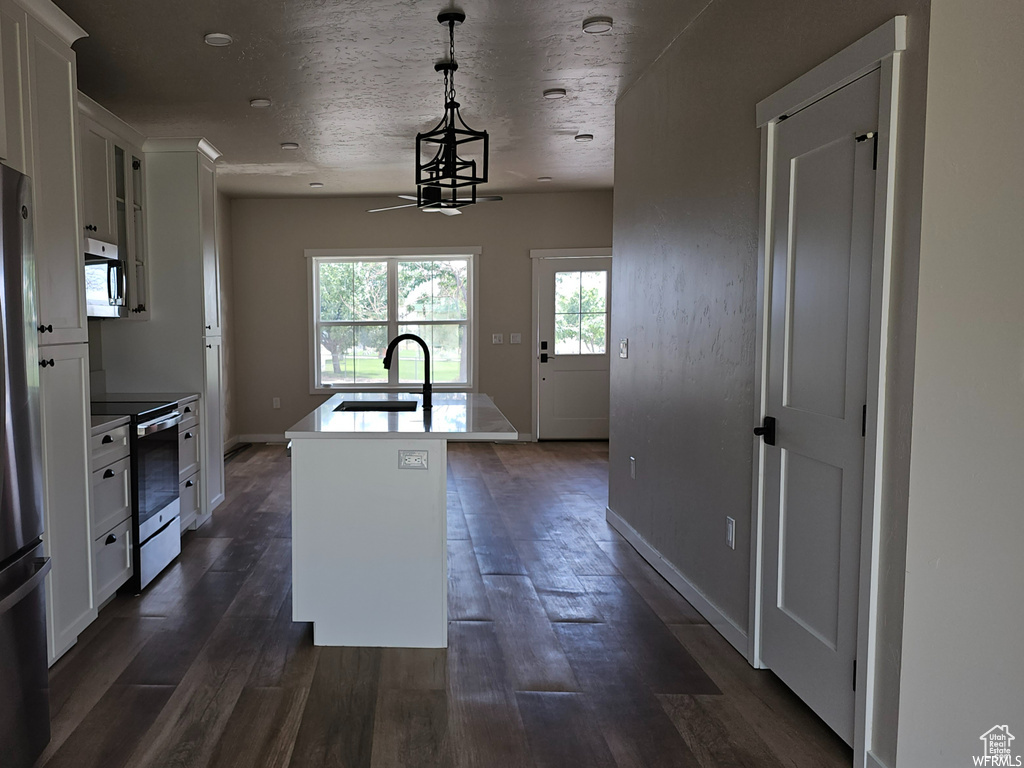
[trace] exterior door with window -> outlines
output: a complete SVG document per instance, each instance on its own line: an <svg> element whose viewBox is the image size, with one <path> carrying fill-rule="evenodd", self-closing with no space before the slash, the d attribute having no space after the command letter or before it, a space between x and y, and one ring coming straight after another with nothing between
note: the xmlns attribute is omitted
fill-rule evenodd
<svg viewBox="0 0 1024 768"><path fill-rule="evenodd" d="M545 258L536 260L534 267L538 271L537 292L537 354L539 361L537 437L544 440L607 439L609 406L609 361L608 338L610 303L611 258Z"/></svg>

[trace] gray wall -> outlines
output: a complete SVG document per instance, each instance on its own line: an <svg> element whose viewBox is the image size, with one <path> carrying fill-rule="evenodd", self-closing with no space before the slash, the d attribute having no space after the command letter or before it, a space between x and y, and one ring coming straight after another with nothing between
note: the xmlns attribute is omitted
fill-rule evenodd
<svg viewBox="0 0 1024 768"><path fill-rule="evenodd" d="M433 215L410 209L371 214L365 210L403 202L394 198L240 199L232 200L234 363L237 435L280 435L326 397L309 393L307 266L304 248L395 248L481 246L483 251L477 263L479 358L479 391L491 395L520 433L531 433L530 415L532 372L531 334L532 270L530 249L611 246L612 194L608 191L578 193L508 195L503 202L477 205L456 218ZM524 344L508 345L508 333L522 333ZM504 333L506 344L491 345L491 333ZM281 397L281 410L271 409L272 397Z"/></svg>
<svg viewBox="0 0 1024 768"><path fill-rule="evenodd" d="M906 591L899 747L900 768L973 765L972 757L981 756L981 735L995 725L1009 725L1016 760L1024 753L1024 613L1020 606L1024 588L1024 298L1024 148L1019 131L1024 123L1024 4L1017 0L933 0L930 52L912 460L906 566Z"/></svg>
<svg viewBox="0 0 1024 768"><path fill-rule="evenodd" d="M753 114L756 103L898 14L909 16L910 48L905 58L902 140L898 149L899 172L893 344L894 374L888 394L898 416L887 438L892 459L885 492L883 601L876 752L888 764L894 763L901 635L903 542L905 534L913 348L919 244L921 165L929 3L925 0L847 2L842 0L715 0L620 100L617 107L612 338L629 337L629 359L613 358L609 504L743 632L748 629L755 368L760 141ZM725 546L725 516L737 520L736 550ZM637 480L630 480L628 456L637 457Z"/></svg>

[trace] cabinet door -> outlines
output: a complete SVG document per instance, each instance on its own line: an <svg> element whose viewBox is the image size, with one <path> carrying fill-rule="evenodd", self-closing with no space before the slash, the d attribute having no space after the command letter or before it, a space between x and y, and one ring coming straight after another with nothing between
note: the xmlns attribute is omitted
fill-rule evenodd
<svg viewBox="0 0 1024 768"><path fill-rule="evenodd" d="M39 319L43 326L52 326L52 331L40 336L40 344L61 344L88 341L84 295L83 246L78 212L77 85L74 52L31 17L28 21L29 66L32 119L33 192L35 212L33 231L37 270Z"/></svg>
<svg viewBox="0 0 1024 768"><path fill-rule="evenodd" d="M205 409L202 421L205 449L203 474L207 502L203 510L207 515L224 500L225 489L223 449L223 380L221 339L217 337L205 338L205 388L203 394L203 401Z"/></svg>
<svg viewBox="0 0 1024 768"><path fill-rule="evenodd" d="M215 165L202 155L199 159L200 215L203 279L204 335L219 336L221 331L220 271L216 243L216 198Z"/></svg>
<svg viewBox="0 0 1024 768"><path fill-rule="evenodd" d="M47 621L50 661L54 661L76 642L78 634L97 616L93 603L91 555L89 432L90 425L88 345L77 344L40 348L40 363L47 363L39 372L43 444L43 469L46 549L53 567L47 578Z"/></svg>
<svg viewBox="0 0 1024 768"><path fill-rule="evenodd" d="M6 0L0 4L0 60L3 81L2 96L3 116L0 120L0 130L3 134L0 155L5 164L27 175L32 175L27 162L30 156L26 127L28 114L27 68L27 16L24 10Z"/></svg>
<svg viewBox="0 0 1024 768"><path fill-rule="evenodd" d="M85 236L120 245L115 226L113 203L114 198L113 177L113 142L86 118L82 117L80 121L81 135L82 183L83 209L82 224L84 228ZM125 254L118 254L123 259Z"/></svg>

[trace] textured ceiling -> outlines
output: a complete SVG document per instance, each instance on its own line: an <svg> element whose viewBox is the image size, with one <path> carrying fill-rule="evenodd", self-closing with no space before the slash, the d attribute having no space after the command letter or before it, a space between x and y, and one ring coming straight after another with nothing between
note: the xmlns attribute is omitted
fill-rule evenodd
<svg viewBox="0 0 1024 768"><path fill-rule="evenodd" d="M80 89L149 137L204 136L223 153L218 172L220 189L235 196L350 195L409 193L414 189L415 134L433 127L442 116L442 83L433 66L447 51L447 29L436 22L437 11L450 7L441 0L249 0L55 0L90 36L76 43ZM467 124L491 135L491 181L480 194L606 188L612 186L614 107L616 99L710 0L605 0L599 4L569 0L467 0L457 6L467 13L466 23L456 28L457 92ZM609 34L587 35L580 28L584 17L611 15L616 24ZM226 31L236 42L225 49L205 45L203 34ZM566 87L567 99L544 100L543 89ZM274 101L269 109L251 109L249 99L264 96ZM577 131L594 133L595 141L585 144L573 142ZM300 143L298 152L279 149L286 140ZM324 182L324 189L311 190L310 181ZM554 177L550 184L538 183L538 176Z"/></svg>

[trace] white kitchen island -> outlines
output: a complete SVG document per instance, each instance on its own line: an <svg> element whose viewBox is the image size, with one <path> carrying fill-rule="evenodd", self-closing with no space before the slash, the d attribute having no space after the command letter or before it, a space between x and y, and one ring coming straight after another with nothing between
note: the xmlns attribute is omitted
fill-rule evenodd
<svg viewBox="0 0 1024 768"><path fill-rule="evenodd" d="M291 443L292 477L293 620L312 622L316 646L447 647L446 458L447 440L517 440L518 434L488 396L477 394L435 394L429 419L425 421L420 395L336 394L285 433ZM335 411L343 401L388 401L417 400L415 412Z"/></svg>

